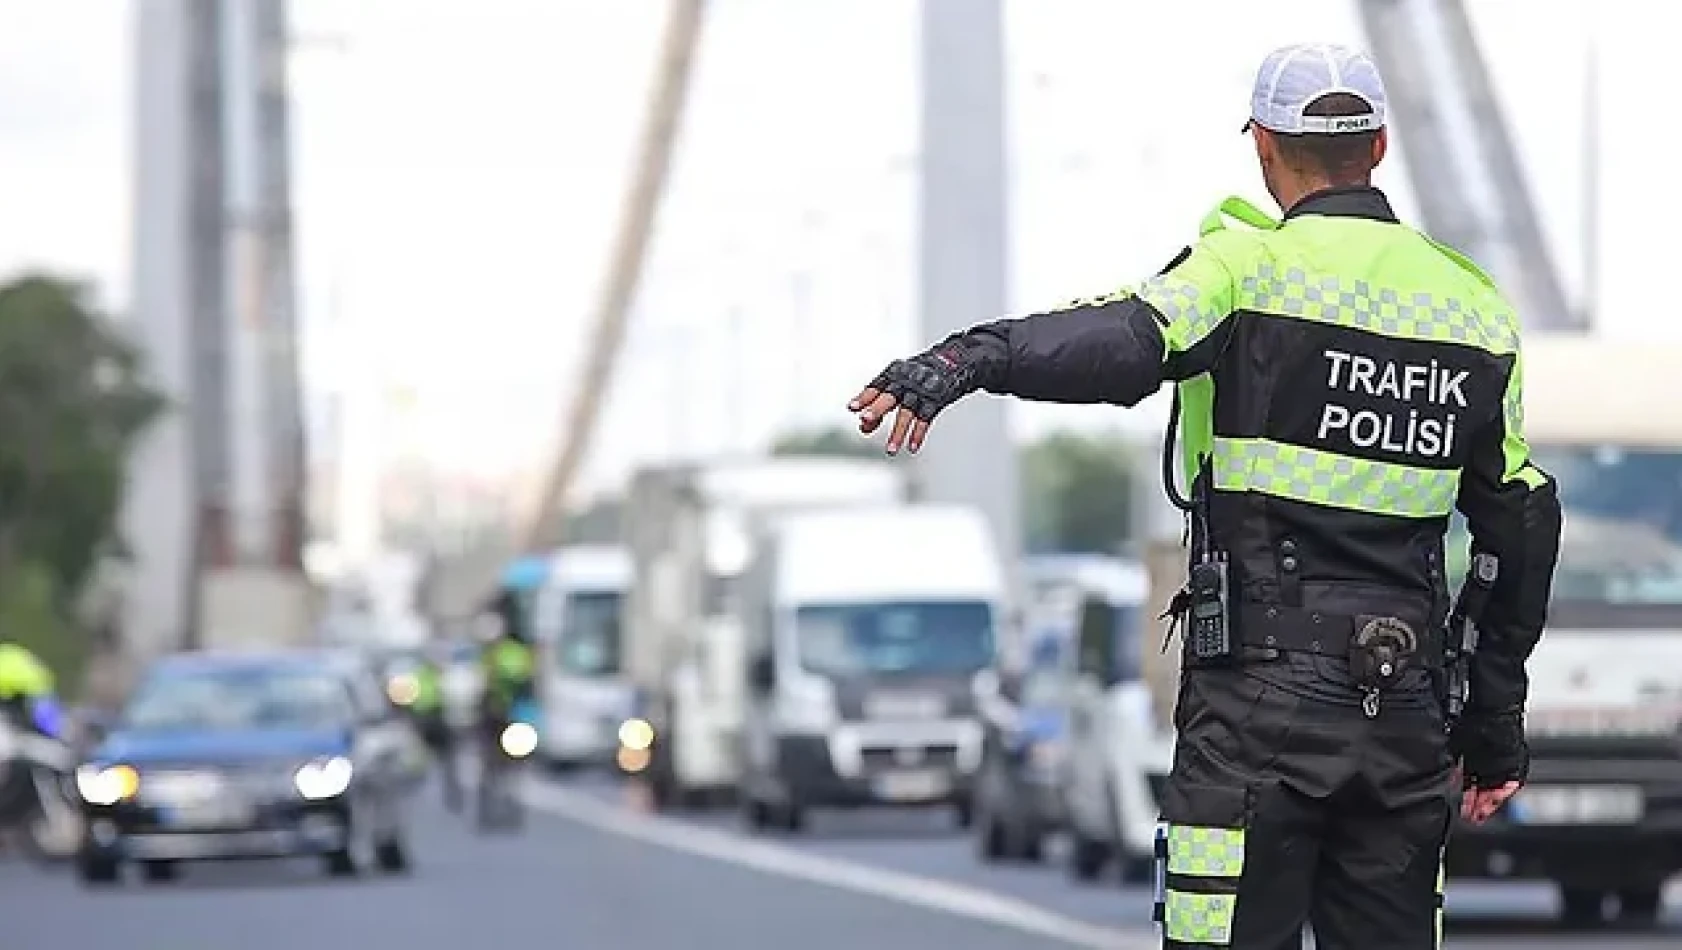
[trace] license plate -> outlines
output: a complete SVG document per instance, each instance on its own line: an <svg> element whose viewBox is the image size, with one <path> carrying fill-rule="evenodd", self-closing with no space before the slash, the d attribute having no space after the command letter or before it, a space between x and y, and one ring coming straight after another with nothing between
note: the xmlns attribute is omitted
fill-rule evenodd
<svg viewBox="0 0 1682 950"><path fill-rule="evenodd" d="M248 803L224 799L219 800L172 805L161 809L161 820L171 828L197 830L248 827L252 822L254 811Z"/></svg>
<svg viewBox="0 0 1682 950"><path fill-rule="evenodd" d="M1640 788L1632 786L1533 786L1522 789L1514 798L1506 810L1515 823L1530 825L1624 825L1639 823L1644 814L1644 797Z"/></svg>
<svg viewBox="0 0 1682 950"><path fill-rule="evenodd" d="M878 796L888 801L923 801L938 797L946 793L949 787L947 778L943 773L932 771L906 771L886 774L878 777L875 782L875 790Z"/></svg>

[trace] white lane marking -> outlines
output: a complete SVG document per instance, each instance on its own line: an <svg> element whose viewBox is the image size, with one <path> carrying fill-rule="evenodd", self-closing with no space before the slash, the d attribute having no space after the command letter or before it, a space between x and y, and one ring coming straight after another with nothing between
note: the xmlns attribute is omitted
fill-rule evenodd
<svg viewBox="0 0 1682 950"><path fill-rule="evenodd" d="M548 785L532 784L526 790L528 803L543 811L615 835L772 874L977 920L1090 950L1157 950L1160 941L1148 936L1091 924L1000 894L936 879L807 853L786 846L619 808L575 791Z"/></svg>

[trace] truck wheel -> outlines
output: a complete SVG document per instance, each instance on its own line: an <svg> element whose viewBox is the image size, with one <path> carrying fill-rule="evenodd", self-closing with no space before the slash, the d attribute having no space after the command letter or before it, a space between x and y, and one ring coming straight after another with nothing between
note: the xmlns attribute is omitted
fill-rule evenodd
<svg viewBox="0 0 1682 950"><path fill-rule="evenodd" d="M781 826L784 831L793 834L797 834L803 831L806 825L806 818L805 809L798 803L791 800L783 806L781 816Z"/></svg>
<svg viewBox="0 0 1682 950"><path fill-rule="evenodd" d="M771 817L767 804L763 801L743 792L740 796L740 810L744 824L751 832L762 833L768 829L771 824Z"/></svg>
<svg viewBox="0 0 1682 950"><path fill-rule="evenodd" d="M177 878L179 870L178 866L175 862L166 860L150 860L142 863L143 878L148 882L155 883L162 883L172 881Z"/></svg>
<svg viewBox="0 0 1682 950"><path fill-rule="evenodd" d="M1109 857L1107 844L1086 837L1076 830L1071 835L1071 846L1069 852L1069 869L1072 877L1081 882L1090 882L1096 880L1102 872Z"/></svg>
<svg viewBox="0 0 1682 950"><path fill-rule="evenodd" d="M1619 895L1619 917L1622 922L1646 926L1654 924L1657 920L1663 901L1662 889L1657 887L1622 890Z"/></svg>
<svg viewBox="0 0 1682 950"><path fill-rule="evenodd" d="M1580 927L1599 925L1603 919L1604 892L1595 889L1565 886L1560 887L1562 920L1567 926Z"/></svg>

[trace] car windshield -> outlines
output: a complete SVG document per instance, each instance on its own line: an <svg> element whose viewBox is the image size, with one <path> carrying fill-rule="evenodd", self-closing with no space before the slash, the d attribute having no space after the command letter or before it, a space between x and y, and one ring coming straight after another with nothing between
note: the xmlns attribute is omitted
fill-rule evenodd
<svg viewBox="0 0 1682 950"><path fill-rule="evenodd" d="M619 592L571 592L566 597L554 661L561 672L579 676L594 677L617 675L620 667L620 622L623 597Z"/></svg>
<svg viewBox="0 0 1682 950"><path fill-rule="evenodd" d="M994 659L994 621L992 607L984 602L934 602L807 605L795 612L796 635L802 666L813 673L838 677L866 674L942 674L972 672L988 667Z"/></svg>
<svg viewBox="0 0 1682 950"><path fill-rule="evenodd" d="M1609 446L1535 447L1532 459L1558 481L1564 517L1560 555L1553 583L1554 605L1621 607L1682 607L1682 452ZM1463 575L1468 551L1464 521L1457 516L1448 549L1449 565L1456 580Z"/></svg>
<svg viewBox="0 0 1682 950"><path fill-rule="evenodd" d="M121 720L126 728L138 730L328 729L341 727L354 720L354 711L346 684L341 678L321 670L290 668L241 667L220 669L168 669L156 671L146 678L129 703Z"/></svg>

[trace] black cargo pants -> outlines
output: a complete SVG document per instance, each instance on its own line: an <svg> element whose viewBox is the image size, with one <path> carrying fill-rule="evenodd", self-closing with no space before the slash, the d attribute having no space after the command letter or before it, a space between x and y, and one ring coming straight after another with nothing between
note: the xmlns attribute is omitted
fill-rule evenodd
<svg viewBox="0 0 1682 950"><path fill-rule="evenodd" d="M1158 855L1165 875L1157 909L1166 949L1227 947L1236 950L1299 950L1304 924L1312 925L1319 950L1434 950L1441 942L1442 851L1458 804L1440 706L1426 671L1416 670L1385 697L1375 718L1365 716L1343 660L1297 654L1273 662L1236 668L1188 668L1183 679L1175 716L1178 735L1173 770L1163 797Z"/></svg>

